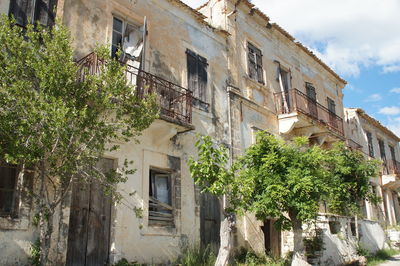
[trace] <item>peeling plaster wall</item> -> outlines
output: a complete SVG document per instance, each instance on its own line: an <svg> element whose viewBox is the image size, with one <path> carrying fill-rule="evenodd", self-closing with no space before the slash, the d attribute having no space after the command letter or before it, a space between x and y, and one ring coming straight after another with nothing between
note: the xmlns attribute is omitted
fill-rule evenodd
<svg viewBox="0 0 400 266"><path fill-rule="evenodd" d="M132 197L127 196L121 203L113 206L111 253L111 261L115 262L123 258L141 263L167 263L174 260L186 244L199 244L200 235L200 226L198 192L190 175L187 163L189 156L195 156L194 144L196 133L210 135L218 142L228 143L227 100L226 88L227 72L227 61L225 37L195 20L190 13L168 1L146 1L142 0L132 1L117 0L109 1L93 1L65 0L63 12L63 21L71 30L75 48L76 58L80 58L92 51L96 44L110 44L112 33L112 14L135 24L141 25L145 15L148 22L148 29L145 70L182 86L187 87L187 75L186 48L206 58L208 63L208 75L207 102L210 103L209 113L193 108L193 124L197 129L192 132L177 134L184 129L159 119L139 138L140 144L130 143L121 145L121 149L117 153L106 154L111 158L115 158L121 167L125 159L133 160L136 173L128 177L128 181L117 188L124 194L134 193ZM181 207L175 213L175 228L171 229L148 226L149 168L171 169L170 156L180 158ZM143 218L136 217L134 207L143 209Z"/></svg>
<svg viewBox="0 0 400 266"><path fill-rule="evenodd" d="M8 14L9 10L10 0L2 0L0 3L0 15L3 14Z"/></svg>
<svg viewBox="0 0 400 266"><path fill-rule="evenodd" d="M378 138L384 141L385 147L385 154L388 161L393 159L388 145L394 147L397 158L394 158L398 161L400 157L400 148L396 139L390 136L382 130L357 113L357 110L352 108L345 108L345 130L347 138L352 140L362 146L361 150L365 154L369 154L367 137L366 132L370 132L372 135L372 142L375 158L380 158L380 151L378 142ZM385 222L392 225L397 223L400 219L399 214L400 210L400 206L397 200L391 195L396 192L396 196L398 192L389 188L382 186L382 176L377 176L379 177L369 180L376 185L378 194L385 202L381 202L377 207L365 201L366 209L366 218L373 220L380 220L381 222Z"/></svg>

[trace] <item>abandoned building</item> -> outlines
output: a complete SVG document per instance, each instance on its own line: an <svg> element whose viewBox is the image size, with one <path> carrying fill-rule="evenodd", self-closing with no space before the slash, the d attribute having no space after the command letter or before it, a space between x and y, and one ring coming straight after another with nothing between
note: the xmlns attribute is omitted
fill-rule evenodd
<svg viewBox="0 0 400 266"><path fill-rule="evenodd" d="M119 151L104 155L102 161L105 168L118 168L126 158L134 161L135 173L117 189L134 197L125 197L122 204L113 204L97 189L93 188L89 197L82 197L87 192L75 186L58 211L50 258L59 265L102 265L116 262L123 258L140 263L165 263L173 261L187 245L210 245L217 250L219 243L219 228L224 202L210 195L201 194L190 175L187 163L190 156L195 156L194 142L197 134L210 135L216 142L228 145L232 157L239 155L254 142L254 133L263 130L288 140L295 136L307 136L311 143L328 147L332 142L350 140L368 153L370 135L374 133L373 146L378 152L377 143L383 141L386 151L379 156L386 163L376 190L385 197L381 214L366 203L366 219L387 221L394 225L399 219L399 204L397 199L398 163L393 166L399 151L399 138L362 112L343 108L343 92L346 82L311 52L247 0L211 0L195 10L178 0L90 0L42 0L38 6L31 5L36 1L22 0L3 0L0 4L0 13L12 14L20 25L25 25L29 19L38 20L44 25L52 25L56 17L71 30L76 61L83 68L89 69L98 61L93 51L97 44L108 44L114 57L119 46L123 51L121 59L127 64L127 80L138 86L150 86L157 94L161 110L160 117L145 131L138 144L133 142L123 145ZM37 238L37 233L31 222L33 211L28 197L17 198L20 207L17 214L10 215L11 207L0 201L0 265L26 264L31 242ZM235 239L235 248L243 247L282 256L292 249L291 232L277 232L273 226L274 220L258 221L250 214L238 218ZM353 232L353 218L321 215L321 223L332 246L349 246L346 252L354 254L358 235ZM378 243L370 249L380 249L385 241L382 229L376 221L359 221L364 241ZM1 168L1 177L15 183L16 170ZM345 243L336 234L341 230L349 235L351 244ZM1 187L1 195L13 194L12 186ZM327 262L331 258L340 253L322 255ZM98 213L91 216L83 215L87 210ZM143 210L143 215L136 215L137 208ZM102 204L103 208L94 208L98 204Z"/></svg>

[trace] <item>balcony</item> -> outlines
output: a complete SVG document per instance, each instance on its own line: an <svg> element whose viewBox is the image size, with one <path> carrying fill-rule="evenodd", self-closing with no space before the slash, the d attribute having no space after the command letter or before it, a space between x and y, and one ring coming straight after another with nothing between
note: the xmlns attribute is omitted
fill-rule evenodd
<svg viewBox="0 0 400 266"><path fill-rule="evenodd" d="M291 133L292 131L297 130L296 134L322 137L321 142L330 140L326 138L331 138L333 142L336 139L343 139L344 135L343 120L342 118L331 112L325 107L313 100L303 93L296 89L292 89L287 92L274 93L277 114L278 112L279 128L280 133L285 134Z"/></svg>
<svg viewBox="0 0 400 266"><path fill-rule="evenodd" d="M383 186L391 189L396 189L400 187L400 162L399 162L395 160L389 160L383 163L383 165L382 182Z"/></svg>
<svg viewBox="0 0 400 266"><path fill-rule="evenodd" d="M350 139L347 139L346 141L346 145L350 150L355 151L363 152L362 150L363 146L360 144Z"/></svg>
<svg viewBox="0 0 400 266"><path fill-rule="evenodd" d="M144 97L149 94L154 93L156 94L158 104L160 108L160 118L170 123L176 124L186 129L193 129L192 120L192 102L193 104L192 92L182 87L157 76L139 69L126 63L126 78L129 83L136 86L135 89L138 97ZM91 53L80 60L77 63L79 67L79 79L84 79L85 75L90 74L99 74L101 70L101 65L105 63L100 59L99 59L95 53Z"/></svg>

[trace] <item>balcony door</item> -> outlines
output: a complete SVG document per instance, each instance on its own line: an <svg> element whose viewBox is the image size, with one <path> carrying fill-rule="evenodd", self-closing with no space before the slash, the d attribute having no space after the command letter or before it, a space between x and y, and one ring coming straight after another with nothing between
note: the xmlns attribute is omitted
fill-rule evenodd
<svg viewBox="0 0 400 266"><path fill-rule="evenodd" d="M318 117L317 103L316 96L316 92L314 86L311 85L313 84L307 83L306 84L307 103L307 105L309 110L309 114L314 118L317 119Z"/></svg>

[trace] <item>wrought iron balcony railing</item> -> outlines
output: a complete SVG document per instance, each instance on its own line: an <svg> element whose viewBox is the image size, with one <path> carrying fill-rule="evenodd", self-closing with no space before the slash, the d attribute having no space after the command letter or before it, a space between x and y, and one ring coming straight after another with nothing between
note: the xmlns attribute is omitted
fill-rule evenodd
<svg viewBox="0 0 400 266"><path fill-rule="evenodd" d="M303 93L296 89L292 89L287 92L280 92L274 94L275 98L275 102L277 109L278 114L289 114L295 112L299 112L323 124L333 131L337 133L342 136L344 136L343 119L320 104Z"/></svg>
<svg viewBox="0 0 400 266"><path fill-rule="evenodd" d="M354 151L355 150L362 152L362 150L363 146L360 144L350 139L347 139L346 142L347 147L352 150Z"/></svg>
<svg viewBox="0 0 400 266"><path fill-rule="evenodd" d="M157 101L161 110L160 112L161 118L166 118L169 120L180 122L186 124L191 124L192 120L192 107L193 99L191 91L164 79L139 69L126 63L126 77L128 82L136 86L136 92L139 97L143 97L150 93L155 93L157 97ZM80 60L77 63L80 68L79 71L79 78L82 79L88 74L99 74L103 63L103 61L99 59L95 53L91 53Z"/></svg>

